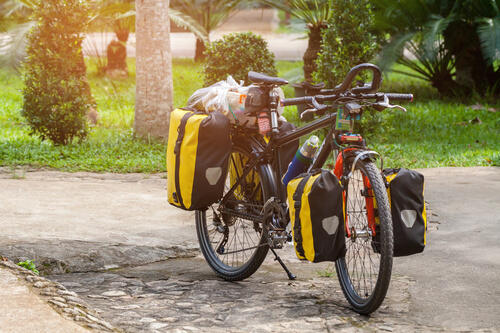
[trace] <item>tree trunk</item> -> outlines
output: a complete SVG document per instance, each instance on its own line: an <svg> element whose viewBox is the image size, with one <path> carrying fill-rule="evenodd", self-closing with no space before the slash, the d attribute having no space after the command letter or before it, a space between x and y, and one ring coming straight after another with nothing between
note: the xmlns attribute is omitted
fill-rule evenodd
<svg viewBox="0 0 500 333"><path fill-rule="evenodd" d="M474 90L483 94L495 84L494 73L493 66L488 65L483 56L480 39L477 33L477 25L466 22L459 21L451 23L444 32L445 44L446 46L454 56L455 60L456 76L455 81L460 85L469 90L469 93Z"/></svg>
<svg viewBox="0 0 500 333"><path fill-rule="evenodd" d="M205 43L201 40L202 39L197 38L196 39L195 55L194 58L195 62L201 61L205 59L205 57L204 53L206 49Z"/></svg>
<svg viewBox="0 0 500 333"><path fill-rule="evenodd" d="M169 18L168 14L169 0L136 0L136 97L134 130L137 136L144 137L168 138L169 116L172 110L173 92Z"/></svg>
<svg viewBox="0 0 500 333"><path fill-rule="evenodd" d="M303 67L304 73L304 77L306 82L313 82L312 75L316 68L316 60L320 51L322 38L321 34L322 28L321 26L313 26L309 25L309 32L308 47L305 52L303 58L304 63Z"/></svg>

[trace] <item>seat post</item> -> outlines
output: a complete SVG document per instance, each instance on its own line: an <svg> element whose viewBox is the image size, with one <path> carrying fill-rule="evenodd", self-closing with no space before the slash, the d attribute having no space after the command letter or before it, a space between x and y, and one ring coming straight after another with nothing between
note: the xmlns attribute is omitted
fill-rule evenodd
<svg viewBox="0 0 500 333"><path fill-rule="evenodd" d="M269 94L269 105L270 109L271 125L272 135L276 135L279 133L278 120L278 108L279 96L276 92L274 88L275 88L275 86L271 86Z"/></svg>

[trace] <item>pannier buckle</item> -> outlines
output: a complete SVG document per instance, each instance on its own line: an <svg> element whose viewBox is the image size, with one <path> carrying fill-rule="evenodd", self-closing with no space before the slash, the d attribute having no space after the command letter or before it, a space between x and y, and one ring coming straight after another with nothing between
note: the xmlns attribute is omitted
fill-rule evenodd
<svg viewBox="0 0 500 333"><path fill-rule="evenodd" d="M174 150L174 154L177 155L178 155L180 151L180 147L182 142L182 138L179 138L176 142Z"/></svg>

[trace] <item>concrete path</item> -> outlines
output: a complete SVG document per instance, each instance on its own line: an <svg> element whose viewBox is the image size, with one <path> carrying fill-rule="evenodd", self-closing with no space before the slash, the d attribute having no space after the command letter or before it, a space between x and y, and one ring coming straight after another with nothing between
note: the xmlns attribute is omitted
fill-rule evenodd
<svg viewBox="0 0 500 333"><path fill-rule="evenodd" d="M33 332L46 333L64 333L73 332L78 333L90 331L81 327L72 321L65 319L56 312L51 307L29 288L27 283L23 281L11 271L1 266L0 267L0 332L5 333Z"/></svg>
<svg viewBox="0 0 500 333"><path fill-rule="evenodd" d="M307 47L307 39L301 38L305 35L296 33L288 34L280 34L269 32L265 32L260 34L268 43L269 48L275 55L275 60L302 60L303 55ZM170 34L171 42L172 58L193 58L195 51L195 37L192 33L184 32L179 32ZM105 55L105 51L107 46L115 37L113 33L89 33L83 43L83 51L86 56ZM127 45L127 55L130 57L135 57L135 49L136 41L135 34L131 33ZM210 40L213 41L219 39L225 34L230 32L218 30L210 34Z"/></svg>
<svg viewBox="0 0 500 333"><path fill-rule="evenodd" d="M166 201L166 181L164 175L68 173L52 171L37 171L14 175L9 172L0 172L0 224L2 228L2 234L0 238L0 254L9 257L33 259L40 265L42 270L50 266L50 273L92 271L130 265L137 265L176 257L190 250L197 248L194 225L194 213L171 208Z"/></svg>
<svg viewBox="0 0 500 333"><path fill-rule="evenodd" d="M394 272L410 276L416 281L411 290L412 307L410 313L416 320L457 329L500 328L500 168L477 168L444 168L419 170L426 176L425 196L432 208L439 215L430 218L439 221L438 231L429 233L428 244L423 254L404 258L395 258Z"/></svg>
<svg viewBox="0 0 500 333"><path fill-rule="evenodd" d="M245 32L250 31L260 35L268 42L269 48L275 55L277 60L302 60L303 55L307 47L307 39L303 38L305 34L296 33L288 34L275 33L279 22L277 11L273 9L251 9L239 11L230 16L226 22L210 34L210 42L219 39L226 34L236 32ZM170 33L172 58L193 58L195 51L195 35L189 32L181 32L178 31ZM114 33L93 33L88 35L83 44L83 50L86 55L95 56L96 54L105 55L106 48L110 41L115 38ZM127 45L127 55L130 57L135 57L135 47L136 43L135 34L131 33Z"/></svg>
<svg viewBox="0 0 500 333"><path fill-rule="evenodd" d="M81 272L94 271L130 264L134 266L197 254L193 215L171 207L166 203L165 182L161 175L127 175L76 173L62 173L53 171L21 172L14 173L4 169L0 174L0 223L2 230L0 241L0 254L15 259L35 259L47 273ZM423 254L395 259L393 293L383 305L392 310L399 307L398 284L408 280L409 294L405 303L409 310L404 312L404 317L419 324L456 330L490 328L497 331L500 314L500 175L500 168L442 168L421 170L426 177L426 198L436 215L431 216L432 224L438 228L430 232L427 247ZM169 266L170 272L188 270L201 283L210 271L199 258L194 261L179 259ZM285 277L275 263L269 262L263 270L256 273L256 280L266 280L266 270L277 272L275 284ZM155 271L155 277L165 273L160 264L135 268L136 273L145 270ZM67 274L59 279L75 283L79 275ZM384 318L385 309L376 318ZM92 293L87 287L82 293Z"/></svg>

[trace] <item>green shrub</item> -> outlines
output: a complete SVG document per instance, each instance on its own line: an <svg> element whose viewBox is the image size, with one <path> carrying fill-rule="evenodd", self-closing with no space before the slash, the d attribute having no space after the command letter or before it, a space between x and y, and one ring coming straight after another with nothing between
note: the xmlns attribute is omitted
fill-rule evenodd
<svg viewBox="0 0 500 333"><path fill-rule="evenodd" d="M33 20L37 23L28 36L27 57L24 67L23 115L27 120L34 134L39 134L42 139L49 139L55 144L66 144L72 141L74 137L83 138L87 136L88 128L86 115L92 103L89 84L86 78L86 70L81 47L85 25L89 20L87 8L84 1L72 0L42 1L38 0L35 7Z"/></svg>
<svg viewBox="0 0 500 333"><path fill-rule="evenodd" d="M375 54L378 48L376 35L370 32L373 27L373 15L369 0L333 0L332 9L334 14L328 21L328 28L323 30L322 47L317 62L317 70L315 74L315 79L326 83L328 87L333 87L342 82L349 69L358 64L370 61Z"/></svg>
<svg viewBox="0 0 500 333"><path fill-rule="evenodd" d="M244 33L235 33L224 35L222 39L212 42L207 48L205 53L207 57L204 69L205 85L210 85L219 81L225 80L229 74L238 82L243 79L248 85L247 75L249 71L254 71L264 73L273 76L277 74L274 59L274 54L268 50L267 42L261 37L250 32Z"/></svg>

